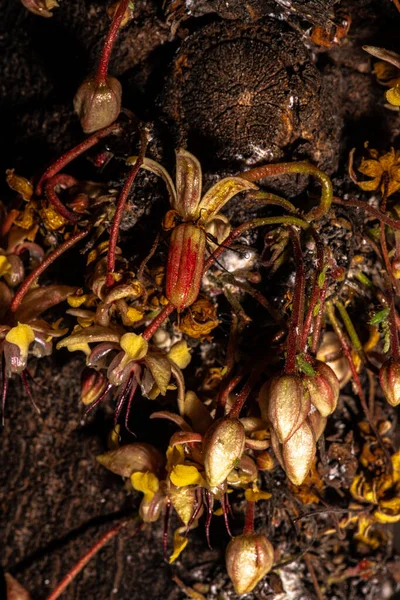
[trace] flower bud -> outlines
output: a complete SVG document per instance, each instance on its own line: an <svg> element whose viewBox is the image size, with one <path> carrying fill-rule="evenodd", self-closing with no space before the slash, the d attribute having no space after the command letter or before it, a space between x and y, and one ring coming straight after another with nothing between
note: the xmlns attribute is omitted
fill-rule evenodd
<svg viewBox="0 0 400 600"><path fill-rule="evenodd" d="M81 400L85 406L93 403L97 399L100 397L107 387L107 381L105 377L99 372L93 369L85 368L82 374L81 379Z"/></svg>
<svg viewBox="0 0 400 600"><path fill-rule="evenodd" d="M170 242L166 278L166 295L169 300L179 311L193 304L197 298L201 287L206 245L206 236L204 230L191 223L182 223L173 229Z"/></svg>
<svg viewBox="0 0 400 600"><path fill-rule="evenodd" d="M326 426L327 421L327 417L323 417L319 411L312 405L310 412L308 416L308 420L314 434L315 441L318 441L323 433Z"/></svg>
<svg viewBox="0 0 400 600"><path fill-rule="evenodd" d="M238 419L226 417L218 420L211 426L204 437L203 448L203 454L205 471L207 482L210 487L218 486L224 482L233 468L237 465L241 458L244 450L245 442L245 434L244 427Z"/></svg>
<svg viewBox="0 0 400 600"><path fill-rule="evenodd" d="M261 388L259 399L260 408L263 419L270 422L280 442L284 443L292 436L305 420L310 408L310 400L308 392L304 390L303 384L301 378L296 375L287 375L283 374L272 379Z"/></svg>
<svg viewBox="0 0 400 600"><path fill-rule="evenodd" d="M274 551L273 547L265 535L251 534L253 535L241 535L231 540L227 547L225 557L227 571L237 593L241 594L250 593L259 582L271 569L274 561Z"/></svg>
<svg viewBox="0 0 400 600"><path fill-rule="evenodd" d="M288 441L280 445L276 435L271 431L271 440L273 449L278 460L281 464L291 482L295 485L301 485L305 479L312 466L315 455L316 449L314 434L312 428L306 420L301 426L291 437Z"/></svg>
<svg viewBox="0 0 400 600"><path fill-rule="evenodd" d="M115 474L125 477L129 477L135 472L151 472L160 475L165 463L165 459L158 450L149 444L145 443L135 443L122 446L114 450L109 451L96 457L97 461Z"/></svg>
<svg viewBox="0 0 400 600"><path fill-rule="evenodd" d="M122 87L120 83L116 78L108 76L105 82L98 83L95 77L91 77L85 80L78 89L74 99L74 108L79 117L83 131L86 133L92 133L110 125L116 120L120 112L121 106Z"/></svg>
<svg viewBox="0 0 400 600"><path fill-rule="evenodd" d="M380 369L379 375L380 383L386 399L390 405L394 407L400 404L400 359L389 359L384 363Z"/></svg>
<svg viewBox="0 0 400 600"><path fill-rule="evenodd" d="M321 344L317 352L317 359L326 363L330 366L339 380L340 388L343 388L348 383L352 376L351 370L347 358L344 356L340 341L337 335L332 330L324 333Z"/></svg>
<svg viewBox="0 0 400 600"><path fill-rule="evenodd" d="M338 379L334 372L328 365L321 361L317 361L313 367L315 372L314 376L303 375L303 382L305 387L309 393L311 402L317 409L324 418L333 413L336 408L340 391L340 384Z"/></svg>

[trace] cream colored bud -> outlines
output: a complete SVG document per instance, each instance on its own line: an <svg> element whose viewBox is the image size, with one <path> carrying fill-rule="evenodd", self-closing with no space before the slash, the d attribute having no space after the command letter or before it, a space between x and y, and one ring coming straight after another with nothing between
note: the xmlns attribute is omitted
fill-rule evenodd
<svg viewBox="0 0 400 600"><path fill-rule="evenodd" d="M340 341L336 334L332 331L328 331L323 335L321 344L317 352L317 359L327 364L331 367L339 381L340 388L343 388L348 382L352 376L351 370L347 359L343 354L343 352Z"/></svg>
<svg viewBox="0 0 400 600"><path fill-rule="evenodd" d="M282 445L282 455L285 471L291 482L295 485L301 485L311 469L315 457L316 449L315 438L311 426L306 420L290 439Z"/></svg>
<svg viewBox="0 0 400 600"><path fill-rule="evenodd" d="M284 443L292 436L305 420L310 408L310 400L308 392L304 388L301 378L296 375L288 375L284 374L273 378L260 389L259 402L261 412L263 419L270 422L280 442Z"/></svg>
<svg viewBox="0 0 400 600"><path fill-rule="evenodd" d="M122 87L120 83L116 78L108 76L105 82L98 82L95 77L91 77L85 80L78 89L74 98L74 108L79 117L83 131L86 133L92 133L110 125L118 118L121 108Z"/></svg>
<svg viewBox="0 0 400 600"><path fill-rule="evenodd" d="M245 594L251 592L255 587L272 568L274 560L274 551L273 547L265 535L257 534L250 535L241 535L231 540L227 547L225 556L227 572L238 594Z"/></svg>
<svg viewBox="0 0 400 600"><path fill-rule="evenodd" d="M205 471L207 482L210 487L214 487L218 486L224 482L233 468L237 466L243 454L245 443L245 431L241 422L237 419L226 417L216 421L209 429L204 437L203 450L203 455Z"/></svg>

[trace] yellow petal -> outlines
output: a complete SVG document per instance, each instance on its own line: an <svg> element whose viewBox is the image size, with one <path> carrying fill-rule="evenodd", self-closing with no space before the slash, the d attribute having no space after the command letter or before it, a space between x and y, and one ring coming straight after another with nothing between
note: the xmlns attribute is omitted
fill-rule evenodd
<svg viewBox="0 0 400 600"><path fill-rule="evenodd" d="M168 358L174 362L179 368L184 369L189 365L191 358L190 352L188 346L186 342L182 340L174 344L171 348L168 354Z"/></svg>
<svg viewBox="0 0 400 600"><path fill-rule="evenodd" d="M267 500L271 498L272 494L261 490L255 489L246 489L245 492L245 496L246 500L254 502L258 502L260 500Z"/></svg>
<svg viewBox="0 0 400 600"><path fill-rule="evenodd" d="M126 333L121 337L120 341L120 345L127 355L130 360L139 360L143 358L147 353L148 349L148 342L140 335L133 333Z"/></svg>
<svg viewBox="0 0 400 600"><path fill-rule="evenodd" d="M393 456L392 454L391 460L393 467L393 477L394 483L396 483L400 481L400 451L396 452Z"/></svg>
<svg viewBox="0 0 400 600"><path fill-rule="evenodd" d="M397 84L386 92L386 98L389 103L394 106L400 106L400 86Z"/></svg>
<svg viewBox="0 0 400 600"><path fill-rule="evenodd" d="M181 536L181 532L186 531L186 527L182 528L178 528L174 533L174 550L172 554L169 559L170 564L174 562L179 556L183 550L184 550L188 543L188 538Z"/></svg>
<svg viewBox="0 0 400 600"><path fill-rule="evenodd" d="M142 319L144 314L144 312L133 307L129 307L126 313L126 318L132 323L136 322Z"/></svg>
<svg viewBox="0 0 400 600"><path fill-rule="evenodd" d="M68 351L71 352L81 351L85 353L88 357L90 355L91 351L89 344L84 342L80 342L82 343L70 343L67 347Z"/></svg>
<svg viewBox="0 0 400 600"><path fill-rule="evenodd" d="M67 300L68 303L71 307L76 308L80 307L81 305L85 303L89 295L85 294L83 295L73 295L68 297Z"/></svg>
<svg viewBox="0 0 400 600"><path fill-rule="evenodd" d="M392 149L388 152L384 154L379 158L379 162L381 165L384 172L389 172L391 167L394 165L395 159L395 153L393 148L390 148Z"/></svg>
<svg viewBox="0 0 400 600"><path fill-rule="evenodd" d="M167 463L167 471L170 472L173 467L178 464L183 464L185 455L183 445L178 444L174 446L169 446L166 453Z"/></svg>
<svg viewBox="0 0 400 600"><path fill-rule="evenodd" d="M395 515L389 514L388 514L379 510L378 510L374 512L374 514L375 520L380 523L394 523L400 521L400 513L394 514Z"/></svg>
<svg viewBox="0 0 400 600"><path fill-rule="evenodd" d="M381 178L380 176L369 181L359 182L358 181L358 186L364 191L373 191L377 190L380 184Z"/></svg>
<svg viewBox="0 0 400 600"><path fill-rule="evenodd" d="M14 169L10 169L6 171L6 180L9 187L21 195L25 201L29 201L33 193L33 187L30 181L22 177L15 174Z"/></svg>
<svg viewBox="0 0 400 600"><path fill-rule="evenodd" d="M33 329L29 325L18 323L18 325L9 330L7 334L5 339L9 342L18 346L21 354L21 360L26 360L28 353L29 345L34 341L35 337Z"/></svg>
<svg viewBox="0 0 400 600"><path fill-rule="evenodd" d="M367 176L372 177L381 177L383 173L383 166L379 161L375 160L369 160L363 159L358 169L361 173Z"/></svg>
<svg viewBox="0 0 400 600"><path fill-rule="evenodd" d="M12 267L6 256L2 255L0 255L0 277L1 277L12 272Z"/></svg>
<svg viewBox="0 0 400 600"><path fill-rule="evenodd" d="M154 495L159 489L159 481L157 477L153 473L149 472L144 473L142 472L136 472L131 475L131 482L134 489L144 493L144 498L145 502L149 502L153 499Z"/></svg>
<svg viewBox="0 0 400 600"><path fill-rule="evenodd" d="M178 487L181 487L189 485L205 485L205 481L195 466L189 465L178 464L172 468L170 475L170 479L173 484Z"/></svg>

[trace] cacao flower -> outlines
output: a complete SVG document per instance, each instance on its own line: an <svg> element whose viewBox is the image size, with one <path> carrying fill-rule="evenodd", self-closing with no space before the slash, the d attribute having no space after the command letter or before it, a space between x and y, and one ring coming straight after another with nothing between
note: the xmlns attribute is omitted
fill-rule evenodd
<svg viewBox="0 0 400 600"><path fill-rule="evenodd" d="M310 398L308 392L304 388L301 378L296 375L288 375L284 374L273 378L261 388L259 398L259 403L262 416L264 420L270 422L278 439L282 443L286 442L293 435L306 419L310 408Z"/></svg>
<svg viewBox="0 0 400 600"><path fill-rule="evenodd" d="M230 473L238 464L242 456L245 444L245 431L243 426L239 420L232 418L226 417L218 420L211 426L204 437L203 450L204 465L207 482L211 488L218 486L224 482Z"/></svg>
<svg viewBox="0 0 400 600"><path fill-rule="evenodd" d="M338 378L330 367L322 361L317 361L313 366L315 372L314 376L303 375L303 383L309 394L311 403L315 406L322 416L325 417L333 413L336 408L340 391L340 384Z"/></svg>
<svg viewBox="0 0 400 600"><path fill-rule="evenodd" d="M86 133L92 133L110 125L116 120L120 112L121 106L122 87L120 83L116 78L108 76L104 82L98 82L95 77L90 77L83 82L76 93L74 100L74 108L79 117L83 131Z"/></svg>
<svg viewBox="0 0 400 600"><path fill-rule="evenodd" d="M394 407L400 404L400 359L389 359L384 363L380 369L379 375L380 383L386 399L390 405Z"/></svg>
<svg viewBox="0 0 400 600"><path fill-rule="evenodd" d="M225 218L218 212L231 198L243 191L258 188L253 184L239 177L226 177L215 184L202 197L202 169L198 160L191 153L179 148L176 152L176 183L175 186L166 170L158 163L145 157L141 168L148 170L163 178L167 186L172 210L167 213L165 224L168 229L173 227L170 245L166 278L166 297L180 311L194 303L201 289L206 242L206 231L214 231L213 220L218 219L217 227L220 236L228 235L229 228ZM138 157L130 157L127 162L133 164ZM182 223L175 226L177 216ZM226 224L224 228L218 227L222 221ZM219 242L224 241L219 236Z"/></svg>
<svg viewBox="0 0 400 600"><path fill-rule="evenodd" d="M231 540L227 547L225 556L227 572L238 594L245 594L251 592L263 577L269 572L273 565L274 559L274 548L264 534L252 534L250 535L240 535Z"/></svg>

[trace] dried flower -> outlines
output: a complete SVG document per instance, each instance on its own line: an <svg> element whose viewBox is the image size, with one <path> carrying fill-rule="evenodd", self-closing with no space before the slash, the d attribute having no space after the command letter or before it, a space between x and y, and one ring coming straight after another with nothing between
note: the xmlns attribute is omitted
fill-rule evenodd
<svg viewBox="0 0 400 600"><path fill-rule="evenodd" d="M149 170L162 177L166 183L170 197L172 211L167 214L165 225L169 228L173 228L168 259L166 279L166 294L169 301L179 310L183 309L193 303L199 294L202 279L206 241L206 231L215 217L220 218L218 212L229 200L240 192L252 189L258 189L255 185L239 177L226 177L213 186L202 197L202 169L198 160L190 153L181 148L176 151L176 183L175 187L166 170L158 163L146 157L143 161L142 168ZM176 226L175 216L180 218L184 222ZM136 162L137 157L129 157L128 163Z"/></svg>
<svg viewBox="0 0 400 600"><path fill-rule="evenodd" d="M387 180L387 196L391 195L400 189L400 151L396 151L392 147L390 151L380 156L377 150L369 150L370 158L365 160L364 157L358 170L363 174L373 179L366 181L358 182L359 187L365 191L374 191L380 189L384 194Z"/></svg>
<svg viewBox="0 0 400 600"><path fill-rule="evenodd" d="M87 133L92 133L110 125L117 119L121 109L121 104L122 88L120 83L116 78L108 76L104 82L98 82L94 76L87 79L82 83L77 92L74 99L74 108L78 115L84 132Z"/></svg>
<svg viewBox="0 0 400 600"><path fill-rule="evenodd" d="M273 547L265 535L257 534L243 535L235 537L227 546L225 557L227 571L237 593L244 594L251 592L263 577L271 570L274 560L274 551Z"/></svg>
<svg viewBox="0 0 400 600"><path fill-rule="evenodd" d="M219 325L219 321L217 317L217 310L215 305L206 297L199 297L184 314L179 325L180 330L187 335L196 339L204 339Z"/></svg>
<svg viewBox="0 0 400 600"><path fill-rule="evenodd" d="M243 426L239 420L227 417L215 421L215 422L209 429L204 438L203 447L204 465L208 484L212 487L216 487L224 482L233 468L237 465L241 458L244 450L245 442L245 431Z"/></svg>

